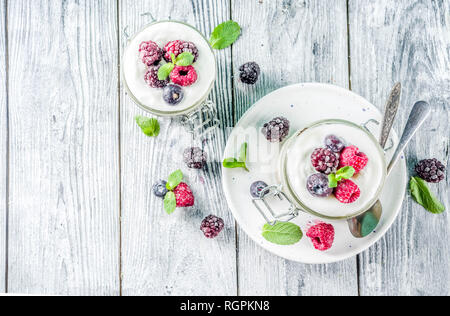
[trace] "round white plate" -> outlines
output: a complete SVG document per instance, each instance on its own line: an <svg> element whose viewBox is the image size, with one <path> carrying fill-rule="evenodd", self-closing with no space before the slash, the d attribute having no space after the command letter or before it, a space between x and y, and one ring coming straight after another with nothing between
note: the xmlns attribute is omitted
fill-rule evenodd
<svg viewBox="0 0 450 316"><path fill-rule="evenodd" d="M263 124L278 116L284 116L291 121L291 134L317 121L325 119L343 119L359 124L363 124L372 119L381 122L382 116L378 109L363 98L346 89L331 85L311 83L293 85L278 90L268 95L255 104L242 118L230 135L223 158L239 157L239 147L246 141L249 145L249 173L242 169L223 169L223 185L226 198L234 216L242 229L261 247L281 257L294 261L311 264L319 264L337 262L354 256L366 250L378 241L388 230L395 220L402 206L407 186L407 167L403 156L389 177L381 197L383 208L383 215L379 225L371 235L362 239L356 239L351 235L346 221L337 221L323 220L303 212L293 222L301 227L305 236L298 244L291 246L282 246L273 244L265 240L261 234L265 221L253 204L249 189L253 182L261 180L270 185L279 184L276 166L281 144L270 144L260 132ZM309 226L317 222L327 222L335 227L336 235L333 247L324 253L314 249L311 241L306 235ZM381 126L371 123L368 128L378 138ZM398 141L397 134L391 133L395 148ZM389 149L386 155L389 162L394 150Z"/></svg>

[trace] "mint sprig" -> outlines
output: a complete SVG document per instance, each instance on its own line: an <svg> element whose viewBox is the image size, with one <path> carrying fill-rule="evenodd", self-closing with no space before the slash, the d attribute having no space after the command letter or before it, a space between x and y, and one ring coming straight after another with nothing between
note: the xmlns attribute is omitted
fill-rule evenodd
<svg viewBox="0 0 450 316"><path fill-rule="evenodd" d="M169 176L167 183L167 185L166 185L168 190L174 190L183 180L183 174L181 170L177 170Z"/></svg>
<svg viewBox="0 0 450 316"><path fill-rule="evenodd" d="M157 119L144 117L145 116L136 116L135 119L138 125L141 129L143 133L149 137L157 137L160 133L160 125Z"/></svg>
<svg viewBox="0 0 450 316"><path fill-rule="evenodd" d="M239 160L235 158L226 158L223 163L224 167L229 169L242 168L249 172L249 170L246 164L247 160L248 148L248 143L244 143L241 147L239 156Z"/></svg>
<svg viewBox="0 0 450 316"><path fill-rule="evenodd" d="M161 66L158 71L158 79L161 80L166 80L170 75L173 70L174 70L175 66L191 66L193 63L195 58L193 54L189 52L186 52L182 53L176 57L172 52L171 55L172 62L167 63Z"/></svg>
<svg viewBox="0 0 450 316"><path fill-rule="evenodd" d="M183 180L184 175L183 174L181 170L177 170L170 175L168 179L166 187L169 191L166 195L164 199L164 208L168 215L172 214L176 210L177 206L176 197L173 191Z"/></svg>
<svg viewBox="0 0 450 316"><path fill-rule="evenodd" d="M329 180L329 187L331 188L335 188L337 187L339 182L345 179L350 179L355 175L356 171L354 167L348 166L340 169L335 173L333 173L328 176Z"/></svg>
<svg viewBox="0 0 450 316"><path fill-rule="evenodd" d="M270 242L279 245L293 245L299 242L303 237L303 233L300 227L292 223L286 222L278 222L273 226L268 224L264 225L262 234L265 239Z"/></svg>
<svg viewBox="0 0 450 316"><path fill-rule="evenodd" d="M426 210L434 214L441 214L445 211L445 207L437 198L431 191L428 186L424 180L418 177L412 177L410 183L410 188L413 199L419 204L423 206Z"/></svg>
<svg viewBox="0 0 450 316"><path fill-rule="evenodd" d="M241 28L237 22L231 21L227 21L217 26L211 35L210 42L211 46L215 49L221 50L226 48L233 44L237 40L241 34Z"/></svg>

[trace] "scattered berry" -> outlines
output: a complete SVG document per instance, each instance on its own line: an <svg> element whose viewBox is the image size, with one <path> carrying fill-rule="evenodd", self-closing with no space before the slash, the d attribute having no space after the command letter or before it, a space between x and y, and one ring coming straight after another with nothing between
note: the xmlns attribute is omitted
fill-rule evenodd
<svg viewBox="0 0 450 316"><path fill-rule="evenodd" d="M189 186L185 183L180 183L174 190L175 195L177 204L177 207L189 207L194 206L195 202L195 199L193 194Z"/></svg>
<svg viewBox="0 0 450 316"><path fill-rule="evenodd" d="M219 218L216 216L211 215L207 217L203 220L200 230L201 229L202 230L206 238L213 239L217 237L222 231L224 227L224 223L223 219Z"/></svg>
<svg viewBox="0 0 450 316"><path fill-rule="evenodd" d="M331 224L321 223L310 228L307 233L307 237L311 239L314 246L316 250L322 251L326 251L332 248L334 242L335 236L335 229Z"/></svg>
<svg viewBox="0 0 450 316"><path fill-rule="evenodd" d="M150 66L145 76L145 80L148 85L153 88L164 88L169 82L169 80L159 80L158 75L158 71L160 67L161 66Z"/></svg>
<svg viewBox="0 0 450 316"><path fill-rule="evenodd" d="M340 168L344 167L349 166L353 167L355 170L355 174L357 174L364 169L367 165L369 161L369 159L366 154L360 152L358 148L354 146L349 146L344 149L341 155L340 164Z"/></svg>
<svg viewBox="0 0 450 316"><path fill-rule="evenodd" d="M438 183L445 179L445 172L446 168L441 162L436 159L428 159L420 161L416 166L415 169L418 175L424 180L431 183Z"/></svg>
<svg viewBox="0 0 450 316"><path fill-rule="evenodd" d="M290 121L283 117L278 117L267 123L265 124L262 130L262 132L265 136L268 141L272 142L281 142L288 136L290 128Z"/></svg>
<svg viewBox="0 0 450 316"><path fill-rule="evenodd" d="M262 181L257 181L251 185L250 190L251 196L256 199L262 198L261 197L261 192L269 186L264 182Z"/></svg>
<svg viewBox="0 0 450 316"><path fill-rule="evenodd" d="M174 84L177 84L181 86L189 86L193 84L197 81L198 77L197 73L194 67L192 66L176 66L173 70L170 75L170 78Z"/></svg>
<svg viewBox="0 0 450 316"><path fill-rule="evenodd" d="M201 149L197 147L191 147L193 148L188 148L185 150L183 155L184 161L187 164L188 168L195 169L201 169L206 165L207 159L207 154Z"/></svg>
<svg viewBox="0 0 450 316"><path fill-rule="evenodd" d="M340 154L333 152L327 148L317 148L311 156L311 161L313 166L317 171L328 175L337 171L337 167L339 166L339 162Z"/></svg>
<svg viewBox="0 0 450 316"><path fill-rule="evenodd" d="M337 188L336 188L334 193L336 197L340 202L345 204L349 204L353 203L358 200L361 194L361 192L359 188L353 181L349 180L344 180L340 182L339 183Z"/></svg>
<svg viewBox="0 0 450 316"><path fill-rule="evenodd" d="M330 135L326 137L325 142L325 146L332 151L336 153L340 153L344 150L345 146L345 141L342 139L334 135Z"/></svg>
<svg viewBox="0 0 450 316"><path fill-rule="evenodd" d="M168 62L172 62L171 54L173 53L176 57L182 53L187 52L192 53L194 56L194 62L197 61L199 53L197 48L195 44L191 42L187 42L179 40L175 40L177 41L172 41L166 44L164 48L164 59Z"/></svg>
<svg viewBox="0 0 450 316"><path fill-rule="evenodd" d="M333 189L329 187L329 181L328 177L324 174L323 173L319 173L310 176L307 181L307 188L310 193L314 196L319 197L326 197L330 196L333 192Z"/></svg>
<svg viewBox="0 0 450 316"><path fill-rule="evenodd" d="M149 42L143 42L140 44L139 51L142 61L145 65L150 66L155 66L159 64L162 59L163 55L163 51L156 43L152 41L147 41Z"/></svg>
<svg viewBox="0 0 450 316"><path fill-rule="evenodd" d="M184 94L183 89L179 85L169 84L164 89L163 94L163 98L168 104L172 105L176 105L180 103L183 99L184 98Z"/></svg>
<svg viewBox="0 0 450 316"><path fill-rule="evenodd" d="M153 192L157 197L164 198L168 192L167 186L167 182L163 180L159 180L158 182L153 185Z"/></svg>
<svg viewBox="0 0 450 316"><path fill-rule="evenodd" d="M260 69L259 65L254 62L250 62L243 65L239 68L240 72L240 78L243 83L249 84L253 85L254 84L258 81L260 73Z"/></svg>

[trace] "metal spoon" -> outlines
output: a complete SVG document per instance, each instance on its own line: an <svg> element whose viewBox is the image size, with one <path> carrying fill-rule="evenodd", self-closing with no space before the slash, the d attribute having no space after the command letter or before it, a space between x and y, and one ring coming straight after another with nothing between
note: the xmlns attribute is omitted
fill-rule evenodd
<svg viewBox="0 0 450 316"><path fill-rule="evenodd" d="M423 124L431 113L431 107L427 102L421 101L415 104L412 111L397 149L388 167L388 176L399 159L401 155L415 134ZM350 230L353 236L357 238L362 238L371 234L378 225L382 214L382 206L380 201L378 200L374 206L366 212L358 217L348 220Z"/></svg>

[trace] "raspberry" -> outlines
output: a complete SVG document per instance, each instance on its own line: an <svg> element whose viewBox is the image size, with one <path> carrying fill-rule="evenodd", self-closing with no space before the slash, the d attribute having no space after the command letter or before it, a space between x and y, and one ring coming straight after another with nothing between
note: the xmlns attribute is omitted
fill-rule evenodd
<svg viewBox="0 0 450 316"><path fill-rule="evenodd" d="M311 239L314 246L316 250L322 251L326 251L332 248L334 242L335 236L335 229L331 224L321 223L310 228L307 233L307 237Z"/></svg>
<svg viewBox="0 0 450 316"><path fill-rule="evenodd" d="M176 66L173 70L170 75L170 78L174 84L177 84L181 86L189 86L193 84L197 81L198 77L197 73L194 67L192 66Z"/></svg>
<svg viewBox="0 0 450 316"><path fill-rule="evenodd" d="M340 168L344 167L349 166L353 167L355 170L355 174L357 174L364 169L367 165L369 161L369 158L364 153L360 152L358 148L354 146L349 146L344 149L341 155L340 165L339 166Z"/></svg>
<svg viewBox="0 0 450 316"><path fill-rule="evenodd" d="M159 64L159 63L162 59L163 55L163 51L156 43L152 41L147 41L149 42L143 42L140 44L139 51L142 61L145 65L150 66L155 66Z"/></svg>
<svg viewBox="0 0 450 316"><path fill-rule="evenodd" d="M188 168L195 169L201 169L206 165L207 159L207 154L201 149L197 147L192 147L194 148L187 148L184 152L183 156L184 158L184 162L187 164Z"/></svg>
<svg viewBox="0 0 450 316"><path fill-rule="evenodd" d="M416 166L415 169L418 175L424 180L431 183L438 183L445 179L445 172L446 168L441 162L436 159L428 159L420 161Z"/></svg>
<svg viewBox="0 0 450 316"><path fill-rule="evenodd" d="M339 183L337 188L336 188L334 193L336 197L340 202L345 204L349 204L353 203L358 200L361 194L361 192L359 188L353 181L349 180L344 180L340 182Z"/></svg>
<svg viewBox="0 0 450 316"><path fill-rule="evenodd" d="M251 185L250 190L251 196L256 199L262 198L261 197L261 192L269 186L264 182L262 181L257 181Z"/></svg>
<svg viewBox="0 0 450 316"><path fill-rule="evenodd" d="M163 180L161 180L159 181L153 185L153 192L157 197L164 198L168 192L166 185L167 185L167 182Z"/></svg>
<svg viewBox="0 0 450 316"><path fill-rule="evenodd" d="M169 82L169 80L159 80L158 75L158 71L160 67L161 66L150 66L145 76L145 80L148 85L153 88L164 88Z"/></svg>
<svg viewBox="0 0 450 316"><path fill-rule="evenodd" d="M333 192L333 189L329 187L329 180L327 176L321 173L317 174L315 174L309 177L307 181L307 188L311 195L318 197L326 197L330 196Z"/></svg>
<svg viewBox="0 0 450 316"><path fill-rule="evenodd" d="M164 57L167 62L172 62L171 54L173 53L176 57L180 54L186 52L192 53L194 56L194 62L197 61L199 53L197 48L195 44L191 42L187 42L179 40L175 41L172 41L166 44L164 48Z"/></svg>
<svg viewBox="0 0 450 316"><path fill-rule="evenodd" d="M311 161L313 166L317 171L328 175L337 171L337 167L339 166L339 161L340 155L331 151L330 149L326 148L317 148L311 156Z"/></svg>
<svg viewBox="0 0 450 316"><path fill-rule="evenodd" d="M276 118L275 118L271 121L265 124L263 128L262 127L262 132L265 136L268 141L273 142L281 142L288 136L290 128L290 121L283 117L278 117Z"/></svg>
<svg viewBox="0 0 450 316"><path fill-rule="evenodd" d="M175 195L177 204L177 207L189 207L194 206L195 202L195 199L193 194L189 186L185 183L180 183L174 190Z"/></svg>
<svg viewBox="0 0 450 316"><path fill-rule="evenodd" d="M342 139L334 135L330 135L326 137L325 142L325 146L332 151L336 153L341 153L342 151L345 147L345 141Z"/></svg>
<svg viewBox="0 0 450 316"><path fill-rule="evenodd" d="M201 228L200 228L203 232L206 238L213 239L217 237L220 234L224 227L224 223L223 219L219 218L216 216L211 215L207 217L202 221Z"/></svg>
<svg viewBox="0 0 450 316"><path fill-rule="evenodd" d="M240 78L243 83L249 84L253 85L254 84L258 81L260 73L260 69L259 65L254 62L250 62L243 65L239 68L240 72Z"/></svg>

